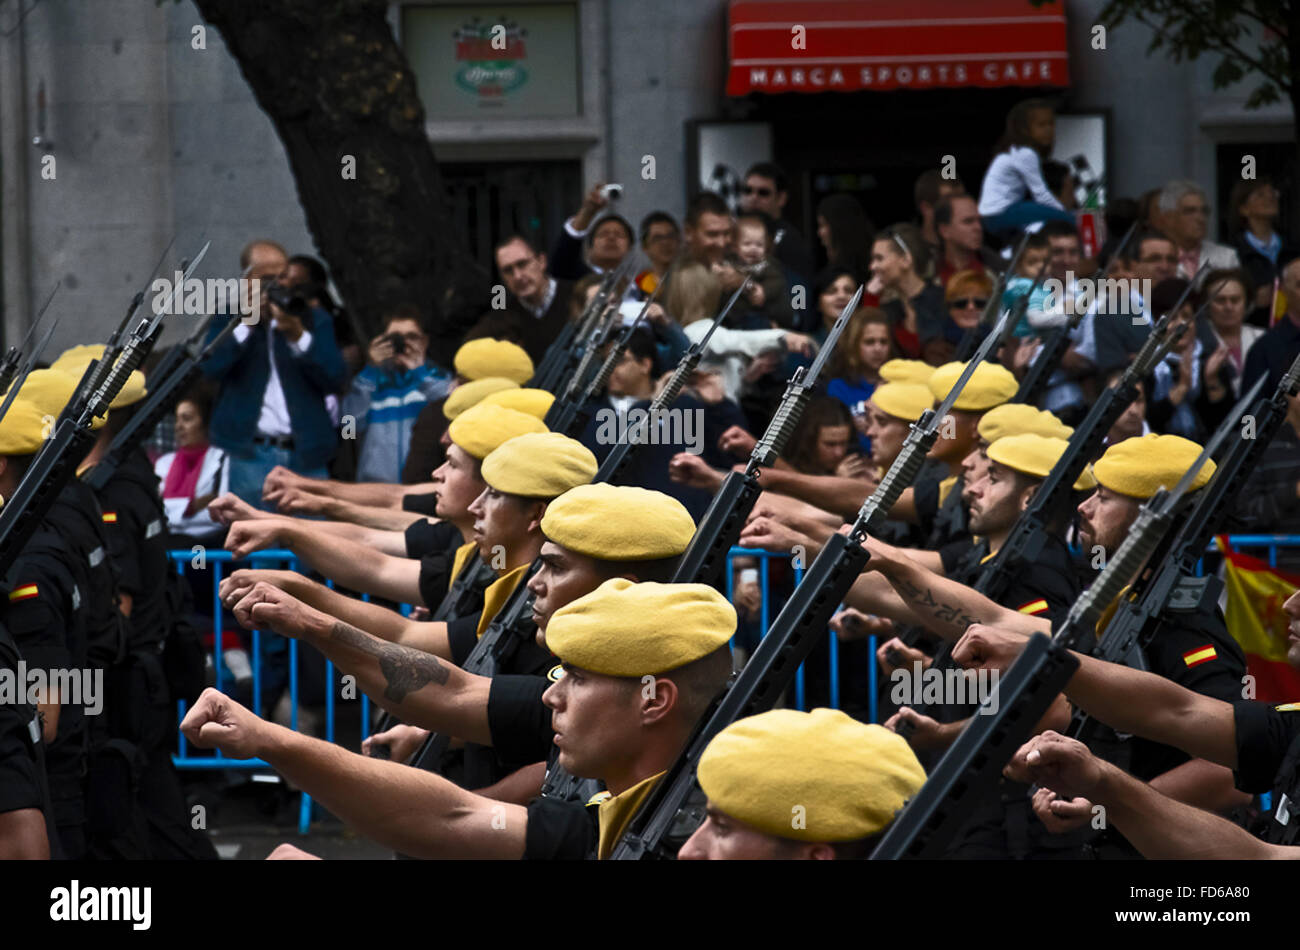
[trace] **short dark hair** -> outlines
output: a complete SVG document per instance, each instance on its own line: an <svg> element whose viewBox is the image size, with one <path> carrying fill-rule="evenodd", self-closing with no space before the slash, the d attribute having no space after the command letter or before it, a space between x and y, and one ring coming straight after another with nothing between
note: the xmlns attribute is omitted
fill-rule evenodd
<svg viewBox="0 0 1300 950"><path fill-rule="evenodd" d="M1051 159L1047 159L1041 162L1044 182L1053 196L1058 196L1064 185L1068 176L1073 173L1072 169L1064 163Z"/></svg>
<svg viewBox="0 0 1300 950"><path fill-rule="evenodd" d="M681 556L672 556L667 558L633 561L617 561L593 558L597 570L605 580L630 574L634 575L639 583L649 582L662 583L670 583L673 577Z"/></svg>
<svg viewBox="0 0 1300 950"><path fill-rule="evenodd" d="M177 401L177 406L182 402L189 402L194 405L199 414L201 421L205 427L209 424L213 403L213 399L209 389L200 384L193 387L189 390Z"/></svg>
<svg viewBox="0 0 1300 950"><path fill-rule="evenodd" d="M656 224L667 224L671 226L674 232L680 234L680 226L674 217L667 212L660 210L655 210L644 216L640 223L639 238L641 242L645 241L652 226Z"/></svg>
<svg viewBox="0 0 1300 950"><path fill-rule="evenodd" d="M722 197L711 191L701 191L691 198L688 204L684 221L687 226L694 227L698 224L700 217L705 214L710 214L731 217L731 210Z"/></svg>
<svg viewBox="0 0 1300 950"><path fill-rule="evenodd" d="M1124 250L1123 259L1131 263L1139 261L1141 256L1141 249L1143 244L1152 241L1162 241L1167 243L1174 244L1173 240L1159 230L1151 229L1139 230L1128 244Z"/></svg>
<svg viewBox="0 0 1300 950"><path fill-rule="evenodd" d="M1239 268L1222 268L1209 271L1201 285L1202 291L1207 300L1211 295L1211 288L1227 282L1237 282L1242 288L1247 301L1247 310L1254 293L1253 281L1244 269Z"/></svg>
<svg viewBox="0 0 1300 950"><path fill-rule="evenodd" d="M1055 237L1072 237L1076 239L1080 237L1077 227L1071 222L1059 219L1053 219L1045 222L1038 232L1049 238Z"/></svg>
<svg viewBox="0 0 1300 950"><path fill-rule="evenodd" d="M596 233L603 225L612 221L622 227L629 245L636 244L636 236L630 223L620 215L613 213L608 213L596 219L591 225L586 235L585 241L589 247L593 241Z"/></svg>
<svg viewBox="0 0 1300 950"><path fill-rule="evenodd" d="M307 270L310 283L319 288L324 289L329 281L328 271L323 262L313 256L304 254L299 254L288 258L288 265L300 265Z"/></svg>
<svg viewBox="0 0 1300 950"><path fill-rule="evenodd" d="M427 333L424 315L418 307L409 302L397 305L384 317L383 329L386 333L393 322L400 320L409 320L415 322L421 333Z"/></svg>
<svg viewBox="0 0 1300 950"><path fill-rule="evenodd" d="M1047 236L1041 229L1029 234L1026 239L1025 250L1050 250L1050 242Z"/></svg>
<svg viewBox="0 0 1300 950"><path fill-rule="evenodd" d="M948 225L952 223L954 202L958 199L975 200L972 196L964 193L946 195L935 204L934 218L935 226Z"/></svg>
<svg viewBox="0 0 1300 950"><path fill-rule="evenodd" d="M772 180L777 193L788 191L788 180L785 172L777 163L765 161L752 164L744 175L745 180L754 175Z"/></svg>
<svg viewBox="0 0 1300 950"><path fill-rule="evenodd" d="M534 256L540 255L542 253L536 241L528 236L521 232L510 232L499 239L493 246L493 252L494 258L497 251L512 243L519 242L523 243Z"/></svg>

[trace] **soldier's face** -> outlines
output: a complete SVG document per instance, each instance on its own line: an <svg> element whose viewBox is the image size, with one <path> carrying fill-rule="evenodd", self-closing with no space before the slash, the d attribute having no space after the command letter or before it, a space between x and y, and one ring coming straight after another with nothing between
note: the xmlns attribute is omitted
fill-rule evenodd
<svg viewBox="0 0 1300 950"><path fill-rule="evenodd" d="M1300 591L1296 591L1284 604L1284 608L1290 619L1288 630L1288 644L1287 661L1294 668L1300 671Z"/></svg>
<svg viewBox="0 0 1300 950"><path fill-rule="evenodd" d="M1118 549L1136 518L1141 504L1139 500L1113 492L1099 485L1094 492L1078 509L1081 519L1079 532L1086 559L1090 559L1096 545L1103 548L1107 556L1113 555Z"/></svg>
<svg viewBox="0 0 1300 950"><path fill-rule="evenodd" d="M479 462L458 446L452 443L447 446L445 462L431 474L437 500L435 511L438 517L454 522L462 520L467 516L469 507L486 487L479 474Z"/></svg>
<svg viewBox="0 0 1300 950"><path fill-rule="evenodd" d="M1013 524L1021 509L1019 482L1011 470L995 462L989 461L983 478L976 481L968 490L970 513L969 525L972 533L984 535L1004 531Z"/></svg>
<svg viewBox="0 0 1300 950"><path fill-rule="evenodd" d="M969 507L971 496L971 491L974 485L984 478L988 471L990 463L986 453L987 445L981 441L980 445L966 456L962 464L962 477L964 486L963 497Z"/></svg>
<svg viewBox="0 0 1300 950"><path fill-rule="evenodd" d="M764 833L710 805L707 810L707 818L681 848L677 856L679 860L778 860L801 859L833 856L833 850L828 845L797 842Z"/></svg>
<svg viewBox="0 0 1300 950"><path fill-rule="evenodd" d="M559 763L576 777L603 779L610 775L627 774L639 751L642 741L638 711L641 686L640 681L600 675L564 663L564 675L543 693L543 701L552 711L552 726L555 732L554 742L559 750Z"/></svg>
<svg viewBox="0 0 1300 950"><path fill-rule="evenodd" d="M866 435L871 441L871 454L873 462L878 466L885 467L891 464L901 451L904 442L909 431L909 424L905 421L889 415L881 410L870 399L866 405Z"/></svg>
<svg viewBox="0 0 1300 950"><path fill-rule="evenodd" d="M480 557L497 567L500 562L500 552L514 547L525 538L529 531L535 528L540 516L536 514L536 506L526 499L500 492L488 485L469 507L468 512L473 518L472 539L478 548Z"/></svg>
<svg viewBox="0 0 1300 950"><path fill-rule="evenodd" d="M536 640L541 647L546 647L544 629L555 610L593 591L606 579L592 558L578 554L547 540L540 549L541 567L528 583L528 587L534 596L533 619L537 627Z"/></svg>

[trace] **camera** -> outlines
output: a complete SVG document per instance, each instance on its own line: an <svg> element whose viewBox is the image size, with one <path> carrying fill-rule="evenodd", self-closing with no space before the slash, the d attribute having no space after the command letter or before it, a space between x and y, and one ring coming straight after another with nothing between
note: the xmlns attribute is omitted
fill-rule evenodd
<svg viewBox="0 0 1300 950"><path fill-rule="evenodd" d="M623 187L621 184L613 183L604 186L600 191L607 200L617 200L622 197Z"/></svg>
<svg viewBox="0 0 1300 950"><path fill-rule="evenodd" d="M394 332L387 335L386 339L392 347L394 357L405 355L407 348L407 343L405 337L400 333Z"/></svg>
<svg viewBox="0 0 1300 950"><path fill-rule="evenodd" d="M307 288L303 286L290 287L274 281L267 286L266 292L268 300L287 313L297 316L304 316L308 311Z"/></svg>

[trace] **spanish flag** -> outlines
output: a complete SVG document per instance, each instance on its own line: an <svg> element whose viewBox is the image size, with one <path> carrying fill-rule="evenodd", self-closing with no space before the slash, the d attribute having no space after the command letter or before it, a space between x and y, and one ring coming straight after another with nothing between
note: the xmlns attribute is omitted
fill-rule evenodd
<svg viewBox="0 0 1300 950"><path fill-rule="evenodd" d="M9 593L8 598L10 602L16 602L34 598L38 596L38 587L35 583L24 585L17 587Z"/></svg>
<svg viewBox="0 0 1300 950"><path fill-rule="evenodd" d="M1026 614L1035 615L1046 613L1049 606L1046 600L1041 598L1024 604L1017 608L1018 612Z"/></svg>
<svg viewBox="0 0 1300 950"><path fill-rule="evenodd" d="M114 511L106 511L101 514L102 522L108 524L113 524L117 522L117 513Z"/></svg>
<svg viewBox="0 0 1300 950"><path fill-rule="evenodd" d="M1264 561L1226 548L1221 537L1218 544L1224 551L1227 595L1226 624L1246 655L1248 672L1255 678L1256 699L1267 701L1290 701L1300 694L1300 673L1287 663L1289 617L1282 608L1283 603L1300 587L1300 577L1271 568Z"/></svg>

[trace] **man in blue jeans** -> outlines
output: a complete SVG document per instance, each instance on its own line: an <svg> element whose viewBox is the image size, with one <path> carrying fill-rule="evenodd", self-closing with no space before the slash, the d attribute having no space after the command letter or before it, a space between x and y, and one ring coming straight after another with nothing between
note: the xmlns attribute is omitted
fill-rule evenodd
<svg viewBox="0 0 1300 950"><path fill-rule="evenodd" d="M270 241L253 241L240 254L243 277L260 279L261 304L254 319L248 316L202 365L203 374L220 384L209 429L210 441L229 454L229 490L251 505L262 508L262 484L272 468L281 464L304 476L327 477L326 467L337 448L338 434L325 406L326 395L340 391L345 380L345 365L335 340L331 317L322 309L305 306L280 307L267 297L272 283L287 269L287 256L282 248ZM226 324L218 318L208 333L211 340Z"/></svg>

